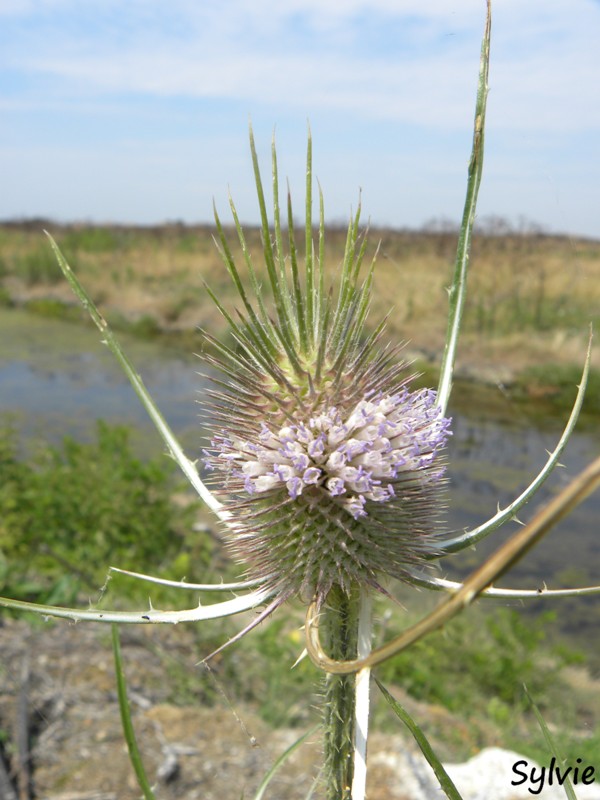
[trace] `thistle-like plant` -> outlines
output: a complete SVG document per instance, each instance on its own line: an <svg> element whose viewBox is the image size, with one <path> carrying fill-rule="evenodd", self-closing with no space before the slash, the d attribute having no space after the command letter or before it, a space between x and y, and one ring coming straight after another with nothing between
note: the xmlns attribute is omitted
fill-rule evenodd
<svg viewBox="0 0 600 800"><path fill-rule="evenodd" d="M319 224L315 238L312 225L313 187L311 140L308 145L303 259L299 254L290 193L286 205L286 225L282 224L275 146L272 150L273 216L270 221L252 132L250 142L260 210L266 285L262 285L232 201L231 209L249 283L245 283L216 210L217 243L242 307L236 312L225 307L209 286L206 290L229 324L233 341L229 346L204 332L212 354L203 356L215 369L206 415L211 432L202 460L209 473L205 484L194 462L188 460L108 326L52 241L61 269L123 367L171 453L225 531L230 550L244 576L237 584L205 585L178 583L129 572L133 577L194 590L249 591L221 603L179 611L148 610L133 612L63 609L0 598L0 605L71 619L124 623L153 623L209 620L262 606L261 612L234 639L246 633L289 598L298 597L307 605L306 638L308 655L328 674L323 701L325 756L323 779L327 798L362 800L365 790L370 668L442 624L483 593L493 596L528 597L598 592L600 587L555 591L495 589L491 584L600 482L600 459L574 480L561 495L461 585L436 577L428 567L438 559L469 547L515 516L554 469L573 429L582 404L589 367L589 349L575 403L564 432L541 472L520 496L477 529L449 535L443 532L445 444L452 427L446 415L465 294L470 245L482 165L489 57L490 5L483 41L467 194L450 297L448 330L438 391L412 389L412 376L398 345L385 345L385 321L367 327L374 262L362 270L367 240L359 231L360 208L350 223L336 287L329 288L325 271L324 199L319 194ZM371 652L371 593L388 591L389 578L452 593L449 599L400 637Z"/></svg>
<svg viewBox="0 0 600 800"><path fill-rule="evenodd" d="M275 188L275 245L271 241L255 147L250 136L262 217L264 253L274 309L272 318L249 255L246 260L256 296L248 297L217 216L221 252L245 309L236 322L211 293L230 324L236 347L227 347L205 333L220 356L206 358L219 372L206 411L214 434L204 461L213 474L211 480L235 523L229 541L234 556L256 580L281 602L293 595L315 600L320 609L334 586L349 596L356 586L378 588L381 576L408 577L407 570L436 555L435 533L444 469L440 454L450 428L431 390L410 391L410 377L396 347L382 348L383 323L369 336L365 331L373 264L362 281L360 271L366 238L358 248L359 211L349 228L337 294L326 290L323 264L324 226L321 218L319 233L321 252L315 258L309 248L303 277L298 268L291 201L288 197L289 262L284 255L277 197L277 163L273 147L273 180ZM311 247L310 213L307 217L307 248ZM310 140L306 173L311 181ZM241 246L245 251L243 231L237 226Z"/></svg>

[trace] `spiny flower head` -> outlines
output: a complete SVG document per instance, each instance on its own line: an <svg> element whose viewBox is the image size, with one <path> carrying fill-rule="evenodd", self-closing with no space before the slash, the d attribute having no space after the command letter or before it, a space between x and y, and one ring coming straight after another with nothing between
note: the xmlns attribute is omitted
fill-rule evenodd
<svg viewBox="0 0 600 800"><path fill-rule="evenodd" d="M204 461L236 524L229 543L236 558L246 565L247 572L283 597L298 594L322 602L335 584L347 591L355 584L379 587L380 576L406 577L406 568L434 555L444 469L443 448L449 433L449 420L443 417L432 390L411 391L406 366L399 358L399 347L382 347L383 322L370 336L365 331L374 261L363 281L359 280L366 240L358 247L359 212L349 226L337 297L324 292L324 217L321 197L318 256L313 255L311 208L311 151L309 138L307 165L307 205L305 271L301 278L298 264L291 203L288 196L289 257L284 256L278 197L277 162L273 147L274 242L271 235L252 134L251 146L262 219L263 248L271 297L267 298L257 278L233 204L232 211L254 293L254 301L247 295L217 214L216 219L221 253L245 308L236 322L214 294L210 293L231 326L236 347L229 347L204 334L221 355L207 358L220 372L208 411L213 436Z"/></svg>

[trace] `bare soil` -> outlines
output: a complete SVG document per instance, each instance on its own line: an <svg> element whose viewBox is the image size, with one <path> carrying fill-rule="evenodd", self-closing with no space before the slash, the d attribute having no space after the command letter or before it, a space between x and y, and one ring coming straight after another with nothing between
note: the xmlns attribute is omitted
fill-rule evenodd
<svg viewBox="0 0 600 800"><path fill-rule="evenodd" d="M0 622L0 798L6 800L136 800L141 796L123 741L108 629L99 626L63 623L32 627L25 622L6 618ZM152 641L157 635L156 628L122 628L122 649L134 726L148 775L160 799L238 800L252 796L264 776L278 758L304 731L287 729L271 730L252 709L223 701L211 707L200 705L181 707L170 702L171 685ZM288 760L268 788L268 798L287 800L304 799L319 770L320 740L318 732ZM398 754L413 747L400 736L373 735L370 747L374 756L369 778L370 800L402 800L401 782L395 766ZM197 670L185 626L160 630L161 645L188 662L190 671ZM447 731L459 725L446 711L436 708L428 710ZM2 790L2 771L11 783Z"/></svg>
<svg viewBox="0 0 600 800"><path fill-rule="evenodd" d="M0 800L137 800L141 796L123 738L117 695L109 627L83 623L30 623L4 615L0 617ZM269 727L253 707L233 699L220 667L237 656L235 646L225 651L209 675L198 663L197 640L192 626L121 626L122 654L134 727L145 767L158 800L236 800L253 797L264 776L288 747L318 721L318 712L307 703L300 728ZM486 747L504 747L502 730L487 717L456 716L441 706L418 702L396 687L393 693L424 730L435 752L446 762L463 762ZM380 732L378 710L375 706L375 721L369 741L369 800L407 800L414 795L415 780L431 779L428 766L424 777L418 770L422 759L410 735L404 736L397 720L393 734ZM284 764L270 784L265 797L271 800L305 800L321 764L320 731L316 731ZM564 676L574 708L584 710L577 715L580 731L570 730L572 737L588 737L600 712L600 684L584 667L569 667ZM177 690L173 661L183 668L188 679L186 701ZM536 722L522 718L514 735L526 743ZM205 702L207 681L217 689L215 702Z"/></svg>

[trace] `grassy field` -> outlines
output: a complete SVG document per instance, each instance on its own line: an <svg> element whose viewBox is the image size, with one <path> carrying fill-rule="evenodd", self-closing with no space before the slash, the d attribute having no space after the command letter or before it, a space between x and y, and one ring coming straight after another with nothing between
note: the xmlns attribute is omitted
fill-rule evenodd
<svg viewBox="0 0 600 800"><path fill-rule="evenodd" d="M226 324L204 290L204 280L226 302L232 295L232 286L213 240L213 227L172 224L154 228L74 225L62 226L41 220L0 225L0 303L22 305L39 313L81 319L72 295L57 266L41 229L47 228L57 240L75 270L113 325L147 335L166 334L188 338L198 348L198 325L218 336L226 335ZM458 373L493 383L511 384L518 376L531 378L529 391L535 395L551 394L555 385L575 383L583 360L590 322L597 328L600 321L600 241L534 234L489 233L476 235L471 258L472 267ZM376 322L389 312L388 332L391 339L407 341L407 354L435 366L439 361L445 333L447 296L456 245L456 232L374 230L369 231L366 262L378 251L371 319ZM327 229L326 268L333 282L341 260L346 232L340 227ZM258 272L263 273L259 230L250 227L245 234ZM242 273L246 272L233 229L228 237ZM592 364L598 369L600 360L596 354Z"/></svg>

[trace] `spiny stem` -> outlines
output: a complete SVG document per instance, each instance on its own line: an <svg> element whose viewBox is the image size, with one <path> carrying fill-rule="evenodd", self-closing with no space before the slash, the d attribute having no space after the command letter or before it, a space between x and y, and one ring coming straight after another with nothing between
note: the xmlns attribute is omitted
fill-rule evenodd
<svg viewBox="0 0 600 800"><path fill-rule="evenodd" d="M324 775L326 800L351 800L351 789L353 781L354 767L355 691L355 675L333 675L329 674L326 679L324 703ZM357 654L358 626L360 599L360 590L356 589L347 594L338 586L334 586L329 593L326 604L322 611L328 652L337 659L355 658Z"/></svg>

